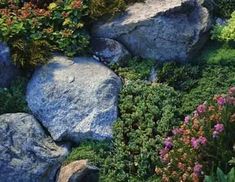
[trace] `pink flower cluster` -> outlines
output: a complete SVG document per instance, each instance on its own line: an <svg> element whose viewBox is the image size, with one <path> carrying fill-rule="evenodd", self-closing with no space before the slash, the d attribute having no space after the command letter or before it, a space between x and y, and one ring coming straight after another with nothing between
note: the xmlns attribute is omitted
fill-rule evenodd
<svg viewBox="0 0 235 182"><path fill-rule="evenodd" d="M168 134L172 137L168 137L164 140L163 147L160 151L160 158L163 163L163 167L156 168L157 174L162 176L163 182L176 181L191 181L198 182L202 180L207 171L210 166L211 161L207 160L216 160L214 162L222 159L211 159L212 156L222 149L227 151L227 147L223 144L225 140L229 140L225 132L233 131L234 128L230 130L226 129L229 127L235 127L233 124L235 123L235 87L231 87L229 90L227 95L218 95L214 97L212 101L208 101L198 106L192 115L185 116L183 123L177 128L175 128ZM220 144L219 149L210 149L211 145L218 145L218 141L214 139L220 137Z"/></svg>
<svg viewBox="0 0 235 182"><path fill-rule="evenodd" d="M190 120L190 116L186 116L184 119L184 124L188 124Z"/></svg>
<svg viewBox="0 0 235 182"><path fill-rule="evenodd" d="M164 141L164 148L160 150L160 157L162 161L167 161L167 155L166 154L173 148L173 144L172 139L171 137L167 137Z"/></svg>
<svg viewBox="0 0 235 182"><path fill-rule="evenodd" d="M201 114L205 113L207 108L205 104L202 104L198 106L197 109L198 114Z"/></svg>
<svg viewBox="0 0 235 182"><path fill-rule="evenodd" d="M218 98L217 96L217 101L218 105L219 105L223 106L226 102L226 99L224 97L220 96Z"/></svg>
<svg viewBox="0 0 235 182"><path fill-rule="evenodd" d="M201 164L197 163L195 163L194 170L194 174L198 176L200 176L202 169L203 166Z"/></svg>
<svg viewBox="0 0 235 182"><path fill-rule="evenodd" d="M191 140L191 144L194 149L198 149L200 145L206 145L207 141L207 139L205 137L201 136L198 138L193 137Z"/></svg>
<svg viewBox="0 0 235 182"><path fill-rule="evenodd" d="M218 123L214 126L213 133L213 138L217 138L219 134L223 132L224 130L224 125L219 123Z"/></svg>

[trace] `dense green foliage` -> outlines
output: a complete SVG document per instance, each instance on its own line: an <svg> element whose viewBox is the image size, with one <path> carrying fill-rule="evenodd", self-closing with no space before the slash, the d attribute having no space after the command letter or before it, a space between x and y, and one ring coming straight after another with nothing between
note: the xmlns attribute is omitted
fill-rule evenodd
<svg viewBox="0 0 235 182"><path fill-rule="evenodd" d="M112 65L111 67L124 81L127 80L137 81L138 80L147 80L149 76L150 72L152 68L155 64L155 61L151 60L143 60L136 58L132 58L127 60L125 61L127 62L123 62L121 65L119 64Z"/></svg>
<svg viewBox="0 0 235 182"><path fill-rule="evenodd" d="M212 1L213 4L215 9L215 14L218 16L226 17L230 17L231 13L235 10L235 1L233 0L210 0L208 1Z"/></svg>
<svg viewBox="0 0 235 182"><path fill-rule="evenodd" d="M165 64L159 69L158 74L158 81L162 83L167 83L167 84L180 92L182 96L182 107L180 108L181 114L186 114L190 113L194 110L197 105L211 98L216 94L224 93L230 86L235 85L235 49L232 47L226 44L215 42L214 41L208 43L205 48L194 62L194 64L181 65L173 62Z"/></svg>
<svg viewBox="0 0 235 182"><path fill-rule="evenodd" d="M88 14L88 8L86 4L80 1L72 0L66 0L66 1L55 3L51 3L48 8L41 8L30 3L26 3L22 6L12 3L8 4L4 7L0 9L0 40L6 42L10 44L12 40L22 39L30 42L33 41L40 41L38 40L46 41L50 44L54 46L58 50L65 53L69 56L87 51L88 43L89 45L88 35L84 27L84 22L83 24L82 18Z"/></svg>
<svg viewBox="0 0 235 182"><path fill-rule="evenodd" d="M145 0L90 0L89 9L89 17L92 19L96 19L106 15L111 15L111 16L116 14L124 10L128 4L136 2L142 2Z"/></svg>
<svg viewBox="0 0 235 182"><path fill-rule="evenodd" d="M0 114L9 113L23 112L27 112L28 110L26 101L25 96L25 91L27 80L24 78L20 78L15 81L14 81L10 87L11 88L0 88Z"/></svg>
<svg viewBox="0 0 235 182"><path fill-rule="evenodd" d="M177 90L183 91L187 91L191 89L197 82L197 80L200 76L200 70L199 66L193 66L189 64L185 65L181 65L174 62L170 62L172 63L168 63L164 64L158 72L157 77L158 75L158 81L162 83L166 83L170 86Z"/></svg>
<svg viewBox="0 0 235 182"><path fill-rule="evenodd" d="M10 45L11 45L11 55L13 63L19 67L23 68L24 69L30 69L36 67L37 65L41 65L46 64L50 57L50 52L47 50L52 48L51 47L48 43L49 42L41 40L35 41L26 41L22 39L17 39L19 40L13 40Z"/></svg>
<svg viewBox="0 0 235 182"><path fill-rule="evenodd" d="M136 82L130 82L124 86L120 96L119 106L120 114L119 118L114 127L114 152L107 175L113 179L117 178L117 181L127 181L132 178L140 181L153 175L155 166L158 160L156 153L161 145L161 140L162 136L165 136L167 131L177 124L177 120L178 112L177 108L180 104L178 99L179 95L171 88L165 85L153 84L146 84L138 81Z"/></svg>
<svg viewBox="0 0 235 182"><path fill-rule="evenodd" d="M234 65L235 63L235 51L234 46L230 45L230 44L213 41L209 41L205 46L205 47L202 51L202 52L195 61L195 64L203 62L201 63L203 63L211 65Z"/></svg>
<svg viewBox="0 0 235 182"><path fill-rule="evenodd" d="M74 148L67 158L64 162L64 165L76 160L89 159L89 161L90 163L99 167L104 164L104 162L108 155L110 155L111 147L110 141L88 141L81 143L79 146L79 148Z"/></svg>
<svg viewBox="0 0 235 182"><path fill-rule="evenodd" d="M235 67L233 66L228 66L210 65L212 66L207 66L203 69L201 78L197 80L197 85L190 90L190 92L184 93L183 92L181 113L189 113L193 111L197 105L209 99L215 95L216 94L218 94L225 93L227 89L231 86L235 85Z"/></svg>
<svg viewBox="0 0 235 182"><path fill-rule="evenodd" d="M214 28L213 33L213 38L216 39L224 41L235 41L235 11L234 11L231 16L231 17L226 25L218 25Z"/></svg>

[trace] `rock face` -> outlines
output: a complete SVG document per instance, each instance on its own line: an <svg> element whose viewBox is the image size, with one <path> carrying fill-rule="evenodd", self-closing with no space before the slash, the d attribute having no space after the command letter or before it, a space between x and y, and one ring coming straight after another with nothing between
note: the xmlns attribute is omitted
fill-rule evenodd
<svg viewBox="0 0 235 182"><path fill-rule="evenodd" d="M79 161L75 161L61 168L59 174L57 181L58 182L98 182L99 180L99 172L98 168L91 166L89 166L87 160L81 160Z"/></svg>
<svg viewBox="0 0 235 182"><path fill-rule="evenodd" d="M118 63L123 60L129 56L130 56L129 52L125 49L123 45L122 45L118 42L112 39L104 38L94 38L92 41L92 49L94 54L99 57L101 61L106 63L111 64Z"/></svg>
<svg viewBox="0 0 235 182"><path fill-rule="evenodd" d="M0 79L0 87L8 87L11 83L11 81L15 79L19 74L19 70L11 63L10 58L10 49L5 44L1 43L0 44Z"/></svg>
<svg viewBox="0 0 235 182"><path fill-rule="evenodd" d="M200 0L146 0L146 3L137 3L129 7L124 14L107 21L97 22L93 27L93 36L98 37L112 38L119 41L121 43L134 55L146 58L156 59L161 61L172 60L184 61L190 58L203 44L206 40L206 35L211 25L210 17L207 9L202 6Z"/></svg>
<svg viewBox="0 0 235 182"><path fill-rule="evenodd" d="M56 173L59 167L59 162L64 158L67 153L67 149L64 147L60 147L55 144L50 137L47 136L44 131L40 124L35 120L33 116L27 114L21 113L15 114L5 114L0 116L0 170L1 168L0 177L0 181L7 182L13 181L16 182L33 182L54 181Z"/></svg>
<svg viewBox="0 0 235 182"><path fill-rule="evenodd" d="M28 85L26 97L28 102L29 107L35 115L48 130L55 141L68 140L78 142L83 139L89 138L96 139L103 139L112 136L112 124L117 118L117 99L121 84L120 79L109 69L97 61L91 58L74 58L72 61L65 57L55 56L48 65L46 65L36 71Z"/></svg>

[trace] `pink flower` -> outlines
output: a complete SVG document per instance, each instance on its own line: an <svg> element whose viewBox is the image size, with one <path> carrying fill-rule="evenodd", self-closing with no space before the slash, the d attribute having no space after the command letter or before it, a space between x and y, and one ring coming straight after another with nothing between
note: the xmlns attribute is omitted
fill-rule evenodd
<svg viewBox="0 0 235 182"><path fill-rule="evenodd" d="M199 140L200 144L204 145L208 142L207 141L206 137L200 136L198 140Z"/></svg>
<svg viewBox="0 0 235 182"><path fill-rule="evenodd" d="M197 107L197 112L200 114L204 113L206 110L206 105L204 104L202 104Z"/></svg>
<svg viewBox="0 0 235 182"><path fill-rule="evenodd" d="M184 124L188 124L190 120L190 116L186 116L184 119Z"/></svg>
<svg viewBox="0 0 235 182"><path fill-rule="evenodd" d="M166 148L161 149L159 153L160 155L160 159L163 161L165 161L165 156L168 154L169 150L169 149L165 147Z"/></svg>
<svg viewBox="0 0 235 182"><path fill-rule="evenodd" d="M164 144L165 148L170 149L173 147L172 138L171 137L167 137L164 141Z"/></svg>
<svg viewBox="0 0 235 182"><path fill-rule="evenodd" d="M224 125L222 124L218 124L220 123L216 124L214 127L214 130L220 133L224 131Z"/></svg>
<svg viewBox="0 0 235 182"><path fill-rule="evenodd" d="M195 163L194 170L194 174L198 176L201 174L202 168L203 166L201 164L197 163Z"/></svg>
<svg viewBox="0 0 235 182"><path fill-rule="evenodd" d="M191 139L191 144L194 149L198 149L199 147L199 143L200 141L194 137Z"/></svg>
<svg viewBox="0 0 235 182"><path fill-rule="evenodd" d="M179 134L183 134L183 129L179 128L174 128L172 131L173 134L175 135Z"/></svg>
<svg viewBox="0 0 235 182"><path fill-rule="evenodd" d="M207 139L205 137L201 136L198 138L198 139L194 137L191 139L191 144L194 149L198 149L200 145L201 143L201 145L205 145L207 143Z"/></svg>
<svg viewBox="0 0 235 182"><path fill-rule="evenodd" d="M213 131L214 129L213 134L213 138L219 137L218 136L219 134L224 131L224 125L219 123L215 125Z"/></svg>
<svg viewBox="0 0 235 182"><path fill-rule="evenodd" d="M220 105L224 105L226 102L225 98L221 96L220 95L217 99L217 103Z"/></svg>

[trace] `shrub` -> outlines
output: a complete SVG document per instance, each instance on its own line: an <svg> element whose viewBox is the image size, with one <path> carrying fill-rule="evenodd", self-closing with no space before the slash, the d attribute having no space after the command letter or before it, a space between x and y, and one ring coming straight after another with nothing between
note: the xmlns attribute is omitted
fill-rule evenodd
<svg viewBox="0 0 235 182"><path fill-rule="evenodd" d="M229 20L227 24L227 25L224 26L218 25L214 28L213 33L212 31L213 35L212 38L224 41L235 41L235 12L233 12L230 19ZM234 9L235 11L235 6Z"/></svg>
<svg viewBox="0 0 235 182"><path fill-rule="evenodd" d="M77 147L73 148L72 151L64 162L63 165L65 165L76 160L89 159L89 163L91 163L96 166L99 167L104 164L104 160L106 159L109 154L110 156L111 146L110 141L87 141L82 143Z"/></svg>
<svg viewBox="0 0 235 182"><path fill-rule="evenodd" d="M26 79L24 78L20 78L15 81L14 81L9 89L5 88L0 88L0 114L9 113L23 112L27 112L28 110L28 109L25 97Z"/></svg>
<svg viewBox="0 0 235 182"><path fill-rule="evenodd" d="M126 5L124 0L91 0L89 7L89 14L90 18L95 19L96 19L105 15L113 15L123 10L125 10L124 9Z"/></svg>
<svg viewBox="0 0 235 182"><path fill-rule="evenodd" d="M130 80L134 81L141 80L147 80L150 75L151 70L154 66L155 65L155 61L151 60L142 60L137 58L133 58L127 60L120 65L121 64L117 65L117 64L110 67L117 73L117 74L125 80L127 81Z"/></svg>
<svg viewBox="0 0 235 182"><path fill-rule="evenodd" d="M34 4L39 7L47 7L51 2L52 4L53 0L28 0L33 4ZM26 3L26 0L25 1Z"/></svg>
<svg viewBox="0 0 235 182"><path fill-rule="evenodd" d="M202 62L205 64L214 65L229 65L234 66L235 64L235 49L231 46L228 44L220 42L215 41L211 41L207 43L201 53L195 61L197 62L195 63Z"/></svg>
<svg viewBox="0 0 235 182"><path fill-rule="evenodd" d="M235 2L232 0L211 0L213 3L215 7L215 12L217 16L228 17L230 17L231 13L235 10Z"/></svg>
<svg viewBox="0 0 235 182"><path fill-rule="evenodd" d="M168 130L177 124L178 110L176 108L180 106L178 93L171 88L165 85L152 85L144 83L140 81L136 81L134 82L130 82L125 85L121 93L119 106L120 112L120 116L114 127L114 151L109 161L109 165L105 177L109 179L116 179L116 181L130 181L134 180L139 181L144 180L154 175L154 167L158 159L156 157L156 152L159 148L161 144L161 137L165 135Z"/></svg>
<svg viewBox="0 0 235 182"><path fill-rule="evenodd" d="M229 88L228 95L218 95L210 102L199 105L192 115L185 117L183 124L178 127L173 129L172 132L173 136L167 137L164 141L164 146L159 153L162 161L162 167L156 167L156 173L162 176L162 181L167 181L171 180L176 181L198 181L203 178L205 174L210 174L211 171L215 171L217 166L227 172L230 168L228 163L230 159L235 156L233 149L235 134L234 132L235 128L235 87Z"/></svg>
<svg viewBox="0 0 235 182"><path fill-rule="evenodd" d="M199 66L193 66L189 64L185 65L181 65L174 62L170 62L172 63L166 63L162 66L160 70L158 70L157 75L158 81L162 83L166 83L170 86L177 90L183 91L187 91L191 89L197 82L197 80L200 76L200 70Z"/></svg>
<svg viewBox="0 0 235 182"><path fill-rule="evenodd" d="M216 94L220 94L225 92L227 88L233 85L235 85L235 67L233 66L210 65L206 66L205 64L202 68L201 66L202 72L201 76L202 77L197 80L197 84L189 91L184 93L182 93L182 106L180 109L182 114L188 114L193 111L194 108L199 104L204 101L208 100Z"/></svg>
<svg viewBox="0 0 235 182"><path fill-rule="evenodd" d="M52 49L50 45L49 45L47 41L37 40L39 41L28 41L21 39L17 39L19 40L14 40L10 43L11 47L11 55L13 63L20 67L24 69L30 69L36 67L36 66L46 64L50 57L50 51L49 53L48 49Z"/></svg>
<svg viewBox="0 0 235 182"><path fill-rule="evenodd" d="M124 10L128 4L138 2L142 2L145 0L90 0L89 9L89 17L93 19L96 19L105 15L110 15L112 16Z"/></svg>
<svg viewBox="0 0 235 182"><path fill-rule="evenodd" d="M24 3L23 7L17 6L11 3L8 7L0 9L0 40L8 43L11 39L22 39L31 41L46 40L52 45L58 48L58 50L64 52L69 56L73 56L74 54L81 53L85 52L89 43L88 39L89 37L84 28L82 18L87 15L87 8L86 4L79 0L66 0L59 3L51 3L48 8L44 9L36 6L31 3Z"/></svg>

